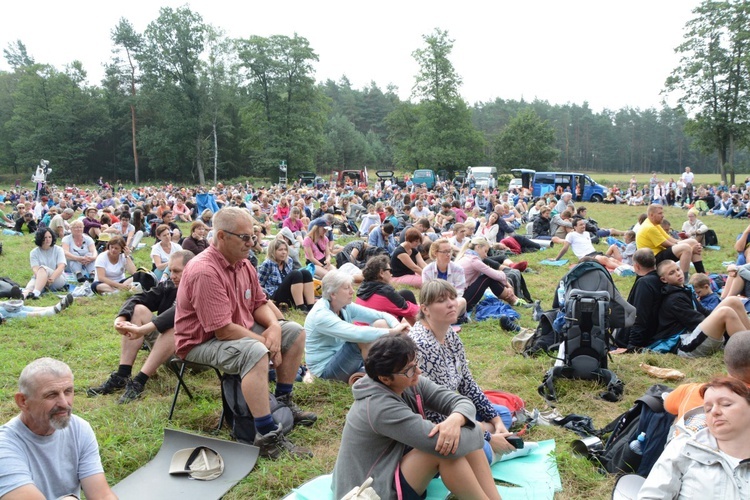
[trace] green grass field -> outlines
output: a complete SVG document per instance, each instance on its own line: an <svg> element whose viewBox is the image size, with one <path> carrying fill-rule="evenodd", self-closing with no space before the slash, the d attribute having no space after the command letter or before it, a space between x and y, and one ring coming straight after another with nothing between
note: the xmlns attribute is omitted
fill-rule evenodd
<svg viewBox="0 0 750 500"><path fill-rule="evenodd" d="M10 321L0 327L0 421L5 422L18 412L13 400L18 374L29 361L44 355L65 360L74 370L76 387L75 412L90 422L97 433L107 478L113 485L152 458L160 448L164 426L168 426L192 432L210 434L217 424L221 408L218 383L212 373L188 376L188 384L195 389L195 399L191 401L182 394L172 423L166 421L176 378L163 367L147 385L144 398L126 406L116 405L117 395L87 398L85 388L101 383L117 366L119 357L119 337L112 328L112 322L125 295L80 299L69 309L54 317ZM314 450L315 459L303 461L284 459L275 462L260 460L251 474L225 496L230 499L277 499L310 478L333 470L346 412L351 402L349 387L316 379L313 384L298 384L295 391L300 405L318 412L319 419L314 427L295 430L290 437L295 441ZM559 411L563 414L575 413L592 416L596 427L602 427L624 410L652 384L658 382L641 371L639 363L679 369L688 375L685 381L703 381L724 370L720 354L708 359L686 361L672 355L641 354L616 356L610 366L626 384L624 401L616 404L604 402L596 397L600 389L592 383L580 381L558 383ZM514 353L510 346L511 335L502 331L496 321L466 324L461 333L475 377L483 388L505 390L519 394L530 408L544 408L543 401L536 388L553 361L548 358L527 359ZM565 490L556 498L589 500L609 497L614 478L600 475L589 462L570 453L570 444L576 437L572 432L550 427L535 427L527 440L553 439L557 441L557 459ZM532 296L549 309L556 285L567 269L537 265L540 260L553 257L556 250L524 255L533 271L525 274ZM2 235L4 250L0 260L0 273L25 285L30 276L28 253L33 247L32 236L12 237ZM708 272L723 272L722 262L735 259L732 243L748 222L706 216L701 219L717 232L722 251L706 251L704 258ZM599 221L601 227L629 228L644 208L588 204L590 216ZM666 215L678 229L686 218L686 211L668 207ZM634 278L614 277L620 292L626 297ZM137 265L150 265L148 248L136 252ZM523 326L534 328L530 310L521 309ZM56 297L48 296L30 305L51 305L57 301ZM303 323L302 314L291 312L290 318ZM141 353L134 369L139 370L145 353ZM224 429L219 437L229 438Z"/></svg>

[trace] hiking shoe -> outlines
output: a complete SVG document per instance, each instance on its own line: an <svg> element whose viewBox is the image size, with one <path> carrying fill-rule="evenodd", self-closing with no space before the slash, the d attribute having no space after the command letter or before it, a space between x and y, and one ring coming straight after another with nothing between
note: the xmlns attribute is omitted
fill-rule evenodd
<svg viewBox="0 0 750 500"><path fill-rule="evenodd" d="M541 306L541 302L540 300L536 300L533 305L534 309L533 310L532 317L534 321L540 321L544 313L544 312Z"/></svg>
<svg viewBox="0 0 750 500"><path fill-rule="evenodd" d="M513 320L506 316L501 316L499 320L501 328L506 331L512 332L516 332L520 331L520 326Z"/></svg>
<svg viewBox="0 0 750 500"><path fill-rule="evenodd" d="M305 448L297 446L287 439L283 433L280 425L276 430L264 435L256 434L253 444L260 449L260 456L274 460L279 458L285 450L294 457L303 458L311 458L313 455L311 451Z"/></svg>
<svg viewBox="0 0 750 500"><path fill-rule="evenodd" d="M132 379L128 379L125 387L125 391L118 400L118 404L126 404L131 402L141 397L144 390L144 385L137 381Z"/></svg>
<svg viewBox="0 0 750 500"><path fill-rule="evenodd" d="M292 400L292 393L288 393L281 396L276 396L277 402L286 406L292 411L293 417L294 425L312 426L317 419L317 415L312 412L304 411Z"/></svg>
<svg viewBox="0 0 750 500"><path fill-rule="evenodd" d="M22 290L19 286L15 285L13 285L10 292L10 298L15 300L19 300L23 299L23 294Z"/></svg>
<svg viewBox="0 0 750 500"><path fill-rule="evenodd" d="M110 394L126 387L129 378L123 377L117 374L117 372L112 372L109 378L101 385L97 387L91 387L86 392L89 397L94 397L100 395Z"/></svg>

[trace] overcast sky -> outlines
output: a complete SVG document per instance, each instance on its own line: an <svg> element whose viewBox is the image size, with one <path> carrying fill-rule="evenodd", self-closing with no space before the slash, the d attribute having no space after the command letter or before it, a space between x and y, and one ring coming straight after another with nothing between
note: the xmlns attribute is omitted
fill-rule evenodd
<svg viewBox="0 0 750 500"><path fill-rule="evenodd" d="M455 42L451 59L463 82L460 92L470 104L498 99L537 99L556 104L588 102L594 110L608 109L660 107L663 83L678 61L673 49L682 42L684 28L699 0L631 0L507 1L382 0L373 2L288 0L281 2L194 0L187 5L202 16L204 21L224 30L231 37L290 35L296 33L308 39L319 58L315 72L317 81L338 80L345 74L357 90L374 81L383 91L389 83L396 85L403 100L410 96L417 68L411 53L424 45L421 37L438 27L447 31ZM4 2L0 23L0 48L20 39L34 60L60 68L76 59L82 61L92 84L99 84L103 73L102 65L111 57L110 31L122 16L128 19L140 33L157 17L160 6L185 6L185 1L157 0L102 1L74 0L67 2L43 0ZM2 58L0 69L8 70L7 62Z"/></svg>

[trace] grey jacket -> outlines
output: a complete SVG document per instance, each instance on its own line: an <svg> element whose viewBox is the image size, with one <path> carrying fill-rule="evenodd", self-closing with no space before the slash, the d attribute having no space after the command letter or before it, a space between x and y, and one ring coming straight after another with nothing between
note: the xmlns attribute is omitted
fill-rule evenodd
<svg viewBox="0 0 750 500"><path fill-rule="evenodd" d="M462 457L482 447L484 442L482 429L474 421L476 411L471 400L420 376L417 386L409 388L400 397L386 386L366 376L355 383L352 390L355 400L347 416L337 460L334 468L332 485L335 499L340 498L356 486L361 485L369 476L374 478L373 487L382 499L396 498L394 474L407 446L428 453L440 456L435 450L438 435L429 438L428 434L435 425L420 415L418 402L420 398L424 409L430 409L445 415L457 412L466 417L468 423L462 428L459 446L454 458Z"/></svg>
<svg viewBox="0 0 750 500"><path fill-rule="evenodd" d="M718 449L716 441L707 428L703 428L693 437L678 437L669 443L652 470L638 494L638 499L710 499L733 500L747 499L750 486L750 460L744 460L734 469Z"/></svg>

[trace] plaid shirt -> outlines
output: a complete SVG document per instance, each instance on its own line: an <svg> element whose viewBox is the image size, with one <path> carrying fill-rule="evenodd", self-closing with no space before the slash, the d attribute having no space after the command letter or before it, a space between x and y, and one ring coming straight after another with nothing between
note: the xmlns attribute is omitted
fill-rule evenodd
<svg viewBox="0 0 750 500"><path fill-rule="evenodd" d="M279 268L278 264L270 259L266 259L258 268L258 279L262 288L263 288L269 298L273 296L278 289L280 285L286 277L293 269L293 262L291 257L287 257L287 260L283 270Z"/></svg>

